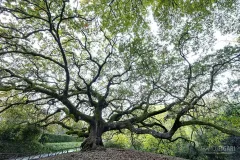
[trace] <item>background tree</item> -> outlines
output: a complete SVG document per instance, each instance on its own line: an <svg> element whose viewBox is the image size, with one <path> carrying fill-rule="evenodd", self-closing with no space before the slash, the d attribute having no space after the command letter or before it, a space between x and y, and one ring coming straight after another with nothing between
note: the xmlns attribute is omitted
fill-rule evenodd
<svg viewBox="0 0 240 160"><path fill-rule="evenodd" d="M221 15L221 11L228 11L231 7L231 13L238 9L237 2L210 2L203 6L203 1L191 3L183 1L160 2L134 1L127 3L123 1L81 1L23 0L19 1L3 0L0 9L1 13L0 32L0 62L0 91L4 92L17 93L19 101L14 103L9 96L2 98L0 114L10 108L20 104L34 104L36 109L47 109L47 115L36 122L46 126L50 124L56 123L70 130L69 134L72 133L87 138L82 144L83 150L94 149L103 146L102 134L107 131L127 129L136 134L150 134L156 138L174 140L172 137L179 128L191 125L207 125L228 134L240 135L238 131L222 127L214 122L211 118L204 118L213 108L205 103L205 98L213 95L217 89L218 76L239 66L239 46L228 46L221 50L211 50L214 43L214 21L210 21L213 15ZM88 129L83 128L76 131L72 127L67 125L63 120L71 117L75 122L82 121L88 124ZM151 16L155 18L159 28L157 34L151 33L150 20ZM50 118L60 112L64 114L58 121ZM165 126L164 121L170 118L173 120L170 126ZM164 119L157 119L156 115L167 114ZM230 26L224 26L222 30L227 31ZM227 20L221 17L218 22ZM155 105L162 106L155 109Z"/></svg>

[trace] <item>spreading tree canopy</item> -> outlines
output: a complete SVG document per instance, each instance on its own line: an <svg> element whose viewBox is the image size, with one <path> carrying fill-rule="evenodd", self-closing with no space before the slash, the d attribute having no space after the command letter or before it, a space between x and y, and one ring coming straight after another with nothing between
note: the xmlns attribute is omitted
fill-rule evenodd
<svg viewBox="0 0 240 160"><path fill-rule="evenodd" d="M237 104L239 85L239 81L235 81L239 76L240 49L238 43L226 45L216 49L216 33L229 34L239 36L239 1L227 1L203 0L196 1L184 0L96 0L1 0L0 6L0 94L0 113L14 107L32 104L32 107L44 113L41 119L36 122L44 126L52 124L58 124L69 130L69 134L76 134L87 138L82 145L83 150L94 149L103 146L102 134L109 131L126 129L137 134L149 134L157 138L172 140L174 135L179 128L191 125L206 125L231 135L240 135L239 128L229 128L215 121L213 114L219 111L220 106L213 105L209 102L221 100L227 97L228 103ZM75 130L63 122L67 117L77 122L83 122L88 125L88 129ZM173 121L170 127L164 124L170 117ZM221 76L233 74L229 81ZM230 90L233 96L226 95ZM60 113L57 119L52 117ZM158 117L164 115L162 119Z"/></svg>

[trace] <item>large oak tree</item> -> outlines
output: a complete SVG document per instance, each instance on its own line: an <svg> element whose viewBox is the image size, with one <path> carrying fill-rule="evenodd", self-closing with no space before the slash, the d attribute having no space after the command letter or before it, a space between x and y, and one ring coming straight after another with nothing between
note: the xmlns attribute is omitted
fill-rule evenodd
<svg viewBox="0 0 240 160"><path fill-rule="evenodd" d="M213 98L221 91L219 77L225 73L234 73L239 74L238 70L240 57L239 47L229 45L220 50L214 49L215 40L214 33L218 30L224 33L236 33L237 25L234 21L239 18L237 14L239 1L187 1L183 0L159 1L131 0L127 1L103 0L99 1L69 0L1 0L0 10L0 91L7 96L1 98L0 113L12 107L24 104L32 104L37 109L41 109L46 111L44 119L37 121L43 125L58 124L68 129L70 134L76 134L86 138L82 145L83 150L94 149L103 146L102 134L108 131L126 129L137 134L150 134L156 138L171 139L179 128L191 125L207 125L228 134L240 135L236 129L230 129L214 122L210 115L218 108L214 108L205 101ZM88 124L88 129L74 130L64 122L64 118L71 118L77 122L82 121ZM171 127L167 127L164 123L169 118L174 120ZM59 112L63 113L61 119L50 119ZM162 114L167 115L164 119L155 118Z"/></svg>

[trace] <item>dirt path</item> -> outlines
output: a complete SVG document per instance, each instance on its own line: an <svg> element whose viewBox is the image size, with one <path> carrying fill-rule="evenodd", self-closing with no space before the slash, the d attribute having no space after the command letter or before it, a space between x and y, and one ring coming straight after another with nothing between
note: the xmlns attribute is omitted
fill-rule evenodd
<svg viewBox="0 0 240 160"><path fill-rule="evenodd" d="M80 152L68 153L52 157L44 158L41 159L44 160L186 160L182 158L173 157L157 154L146 152L142 152L133 150L117 149L109 148L105 150L107 151L96 151Z"/></svg>

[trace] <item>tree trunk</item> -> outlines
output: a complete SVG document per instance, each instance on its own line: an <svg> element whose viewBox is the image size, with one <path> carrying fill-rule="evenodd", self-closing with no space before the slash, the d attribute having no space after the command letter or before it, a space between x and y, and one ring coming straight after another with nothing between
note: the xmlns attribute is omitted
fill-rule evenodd
<svg viewBox="0 0 240 160"><path fill-rule="evenodd" d="M103 142L102 142L103 126L101 123L97 122L97 124L92 124L90 127L90 131L89 136L81 145L82 151L95 150L103 150L104 148Z"/></svg>

